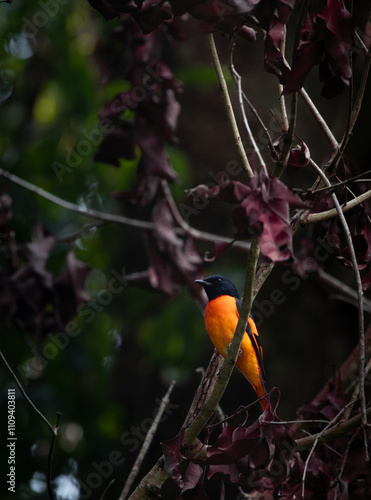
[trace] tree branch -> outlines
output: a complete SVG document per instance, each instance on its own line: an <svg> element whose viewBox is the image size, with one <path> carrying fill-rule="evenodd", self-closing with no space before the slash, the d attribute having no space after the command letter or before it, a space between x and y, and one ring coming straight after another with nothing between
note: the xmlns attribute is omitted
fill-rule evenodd
<svg viewBox="0 0 371 500"><path fill-rule="evenodd" d="M134 219L119 215L116 215L92 209L87 210L73 203L67 201L23 179L0 168L0 176L6 178L10 181L65 209L89 218L93 218L96 222L91 227L102 225L103 222L114 223L146 230L153 230L155 227L153 222ZM249 251L250 244L247 242L236 240L196 229L190 226L179 215L182 220L180 227L175 229L176 234L188 234L201 241L228 243L233 243L235 247L245 251ZM68 238L76 237L76 233ZM61 242L66 241L62 237Z"/></svg>
<svg viewBox="0 0 371 500"><path fill-rule="evenodd" d="M366 456L368 460L368 448L366 432L367 417L366 412L365 385L365 338L364 325L363 296L362 283L354 247L351 234L346 220L339 202L335 193L332 193L332 198L340 219L348 246L350 254L357 287L358 316L359 350L359 376L360 396L362 415L362 422L364 429L364 440ZM311 163L326 186L331 186L330 182L326 176L318 166L311 160Z"/></svg>
<svg viewBox="0 0 371 500"><path fill-rule="evenodd" d="M345 435L354 430L358 427L362 425L363 421L363 417L362 412L354 417L348 420L342 420L324 432L319 433L302 438L298 439L295 441L298 447L298 451L302 451L311 448L317 439L317 445L325 444ZM371 418L371 407L366 412L366 417L367 419Z"/></svg>
<svg viewBox="0 0 371 500"><path fill-rule="evenodd" d="M57 423L53 426L49 421L43 414L35 405L29 397L25 391L22 385L7 361L1 350L0 351L0 355L5 365L15 381L25 399L37 414L45 423L48 427L52 434L51 444L49 449L48 460L47 487L49 496L50 496L51 500L55 500L55 496L52 484L52 464L53 454L56 438L58 432L61 413L57 411Z"/></svg>
<svg viewBox="0 0 371 500"><path fill-rule="evenodd" d="M214 38L212 33L207 35L207 36L210 49L216 73L218 78L227 115L231 126L234 139L242 161L243 166L250 180L254 174L246 154L239 132L237 123L234 114L227 87L220 62L215 44Z"/></svg>
<svg viewBox="0 0 371 500"><path fill-rule="evenodd" d="M20 390L23 396L33 409L46 424L51 432L52 434L56 434L57 430L56 432L55 426L53 426L37 407L36 407L32 401L28 396L23 388L22 384L20 382L12 369L8 363L6 359L1 350L0 351L0 356L2 359L8 370L11 374Z"/></svg>
<svg viewBox="0 0 371 500"><path fill-rule="evenodd" d="M141 480L139 484L132 494L130 495L129 500L147 500L159 497L162 485L169 477L164 467L164 458L162 455L158 460L154 466L145 477Z"/></svg>
<svg viewBox="0 0 371 500"><path fill-rule="evenodd" d="M254 108L242 90L242 80L240 74L236 70L233 61L233 56L235 44L236 43L237 31L233 35L230 48L229 69L235 83L237 87L238 93L239 104L245 128L255 152L260 162L261 166L267 174L267 170L265 162L261 154L258 146L252 133L246 114L243 101L244 99L248 102L250 109ZM259 121L262 125L262 121L258 115L258 114L254 107L255 112L255 116L258 116Z"/></svg>
<svg viewBox="0 0 371 500"><path fill-rule="evenodd" d="M248 319L251 309L253 298L253 285L257 262L259 254L259 239L255 238L252 242L250 252L248 258L244 291L242 304L238 324L231 344L212 393L205 403L201 411L190 425L185 431L182 442L182 446L186 450L192 451L195 447L196 440L199 434L207 422L214 412L227 386L238 356L241 342L246 329Z"/></svg>
<svg viewBox="0 0 371 500"><path fill-rule="evenodd" d="M119 500L125 500L136 477L150 445L158 426L163 413L170 400L169 398L175 384L175 380L173 380L170 385L165 395L162 399L161 404L155 417L148 431L139 453L127 479L120 495Z"/></svg>
<svg viewBox="0 0 371 500"><path fill-rule="evenodd" d="M302 224L310 224L328 220L337 216L339 213L336 207L323 212L308 214L302 218ZM367 200L371 198L371 190L369 190L346 203L340 206L341 212L345 213L358 206Z"/></svg>

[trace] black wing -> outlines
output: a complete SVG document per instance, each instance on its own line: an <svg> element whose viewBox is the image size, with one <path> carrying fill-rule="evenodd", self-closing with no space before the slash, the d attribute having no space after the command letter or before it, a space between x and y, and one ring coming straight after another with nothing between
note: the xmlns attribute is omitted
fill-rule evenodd
<svg viewBox="0 0 371 500"><path fill-rule="evenodd" d="M261 371L262 382L265 389L266 380L266 376L263 362L262 357L262 347L260 342L259 335L253 334L248 323L247 326L246 331L250 339L256 354ZM240 314L242 302L242 299L236 298L237 309L239 314ZM254 321L252 316L250 313L250 318Z"/></svg>

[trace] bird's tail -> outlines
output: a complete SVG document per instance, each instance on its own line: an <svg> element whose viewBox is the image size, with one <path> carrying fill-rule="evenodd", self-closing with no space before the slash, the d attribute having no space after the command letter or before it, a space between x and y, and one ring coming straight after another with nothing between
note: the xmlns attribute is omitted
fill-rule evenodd
<svg viewBox="0 0 371 500"><path fill-rule="evenodd" d="M261 403L262 410L264 413L264 411L269 409L269 400L266 394L266 393L265 389L263 385L258 386L260 387L255 387L254 385L254 390L255 390L259 398L263 398L265 399L261 399L260 403Z"/></svg>

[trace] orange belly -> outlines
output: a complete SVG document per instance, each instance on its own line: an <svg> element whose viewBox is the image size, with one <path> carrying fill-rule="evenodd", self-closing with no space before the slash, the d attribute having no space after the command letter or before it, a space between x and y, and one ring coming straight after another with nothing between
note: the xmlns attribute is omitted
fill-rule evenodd
<svg viewBox="0 0 371 500"><path fill-rule="evenodd" d="M230 296L223 296L208 302L205 312L205 323L207 331L212 342L219 353L225 358L227 354L229 345L231 344L237 325L239 317L235 298ZM240 351L236 364L255 389L262 396L266 392L261 393L262 384L259 363L253 346L247 333L245 333L241 344ZM254 332L256 329L250 317L249 322Z"/></svg>

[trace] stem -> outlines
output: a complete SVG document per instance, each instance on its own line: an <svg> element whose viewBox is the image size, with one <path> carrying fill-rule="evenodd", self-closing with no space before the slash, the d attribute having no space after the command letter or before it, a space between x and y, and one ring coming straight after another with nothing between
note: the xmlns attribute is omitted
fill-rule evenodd
<svg viewBox="0 0 371 500"><path fill-rule="evenodd" d="M59 425L61 414L60 412L57 412L57 421L54 427L53 428L51 443L48 456L48 466L47 471L48 469L47 478L47 487L49 495L51 499L51 500L55 500L55 496L52 484L52 468L53 454Z"/></svg>
<svg viewBox="0 0 371 500"><path fill-rule="evenodd" d="M8 172L0 168L0 176L4 177L14 183L19 185L45 199L70 211L77 213L86 217L93 218L102 221L118 223L143 229L153 229L153 224L149 222L130 218L123 216L110 214L91 209L87 210L77 205L52 194L43 189Z"/></svg>
<svg viewBox="0 0 371 500"><path fill-rule="evenodd" d="M243 101L245 95L245 100L249 103L249 101L242 90L242 79L240 75L236 70L233 61L233 56L235 44L236 42L237 32L235 32L231 42L230 56L229 63L230 72L237 87L238 92L239 104L242 116L246 131L249 137L251 143L260 162L261 166L267 175L268 175L267 169L263 158L261 154L258 146L255 140L253 135L247 118ZM260 118L260 123L262 122Z"/></svg>
<svg viewBox="0 0 371 500"><path fill-rule="evenodd" d="M255 238L251 244L251 249L248 258L245 284L240 316L234 336L227 355L220 371L220 374L215 384L214 390L195 419L185 431L183 436L182 447L189 450L193 450L198 436L205 425L214 412L226 388L238 356L241 342L246 329L248 319L251 309L253 298L253 284L259 252L259 239Z"/></svg>
<svg viewBox="0 0 371 500"><path fill-rule="evenodd" d="M283 85L279 83L278 82L279 100L280 106L282 119L283 127L284 132L287 133L289 126L289 121L288 119L286 106L285 97L283 94ZM284 31L280 46L280 51L282 55L283 58L285 58L286 36L287 31L286 28L286 24L283 28Z"/></svg>
<svg viewBox="0 0 371 500"><path fill-rule="evenodd" d="M343 408L334 418L334 419L329 422L321 432L313 436L310 436L314 438L313 443L311 447L311 449L305 462L305 464L302 477L302 497L304 500L305 494L305 482L307 469L311 458L320 439L323 434L325 434L328 429L332 427L334 423L338 420L341 415L345 410L345 408Z"/></svg>
<svg viewBox="0 0 371 500"><path fill-rule="evenodd" d="M153 467L148 473L141 481L133 493L130 495L129 500L147 500L155 498L160 496L161 488L163 484L169 477L164 467L164 458L165 457L161 456Z"/></svg>
<svg viewBox="0 0 371 500"><path fill-rule="evenodd" d="M140 467L144 459L153 438L161 419L163 413L170 400L169 398L176 382L173 380L170 385L165 395L161 401L161 404L148 432L138 455L128 477L126 481L123 489L120 495L119 500L125 500L135 479L139 472Z"/></svg>
<svg viewBox="0 0 371 500"><path fill-rule="evenodd" d="M319 445L327 443L344 436L358 427L362 424L363 414L359 414L354 417L348 420L342 420L332 427L328 429L324 432L323 431L319 433L295 440L298 447L298 451L302 451L311 448L317 440L317 445ZM371 407L366 412L366 417L371 419Z"/></svg>
<svg viewBox="0 0 371 500"><path fill-rule="evenodd" d="M300 94L304 101L305 102L315 118L317 122L323 131L334 152L337 152L339 149L339 144L335 137L328 126L326 122L311 99L303 87L300 91Z"/></svg>
<svg viewBox="0 0 371 500"><path fill-rule="evenodd" d="M57 411L57 423L53 426L48 420L35 405L26 393L17 377L7 361L1 350L0 351L0 356L16 383L25 399L41 419L45 422L52 434L51 444L50 447L48 457L47 488L49 496L51 500L55 500L55 496L52 484L52 464L53 454L56 438L58 432L61 413Z"/></svg>
<svg viewBox="0 0 371 500"><path fill-rule="evenodd" d="M218 55L213 35L211 32L207 36L210 49L215 69L218 79L227 115L231 126L234 139L242 161L243 166L250 180L254 174L245 152L239 132L237 123L235 118L226 83Z"/></svg>
<svg viewBox="0 0 371 500"><path fill-rule="evenodd" d="M8 363L1 350L0 351L0 356L2 359L8 370L11 374L19 388L23 396L33 409L46 424L51 432L51 433L56 435L57 433L56 429L54 427L34 404L31 399L30 399L26 393L17 377L12 369Z"/></svg>
<svg viewBox="0 0 371 500"><path fill-rule="evenodd" d="M297 92L292 94L291 103L290 116L289 127L284 137L282 150L279 161L276 164L273 171L273 175L279 178L282 174L284 170L287 166L294 138L296 125L297 113L298 96Z"/></svg>
<svg viewBox="0 0 371 500"><path fill-rule="evenodd" d="M98 221L120 224L147 230L152 230L156 227L152 222L129 218L124 216L116 215L91 209L86 210L73 203L67 201L50 193L45 190L6 171L0 168L0 176L4 177L16 184L61 207L85 217L92 218ZM232 243L237 247L245 251L249 251L250 245L248 242L240 241L236 241L230 238L201 231L190 226L182 218L183 222L180 228L176 228L175 232L179 234L188 234L201 241ZM101 223L96 222L92 227L101 225ZM61 242L66 241L62 237Z"/></svg>
<svg viewBox="0 0 371 500"><path fill-rule="evenodd" d="M359 344L360 348L359 353L359 376L360 396L362 416L362 422L364 429L364 435L366 458L368 461L368 450L366 428L367 423L365 391L365 339L364 324L363 301L363 296L362 283L354 247L351 234L346 220L339 202L335 193L332 193L332 198L345 234L346 239L351 257L354 275L356 280L357 290L358 316ZM326 186L331 185L329 180L319 167L311 160L311 164L312 164Z"/></svg>
<svg viewBox="0 0 371 500"><path fill-rule="evenodd" d="M307 224L315 223L323 221L328 220L335 217L339 214L337 207L333 208L323 212L309 214L303 218L302 223ZM339 205L341 213L345 213L358 206L370 198L371 198L371 190L369 190L346 203L342 205ZM332 186L329 182L328 187Z"/></svg>

